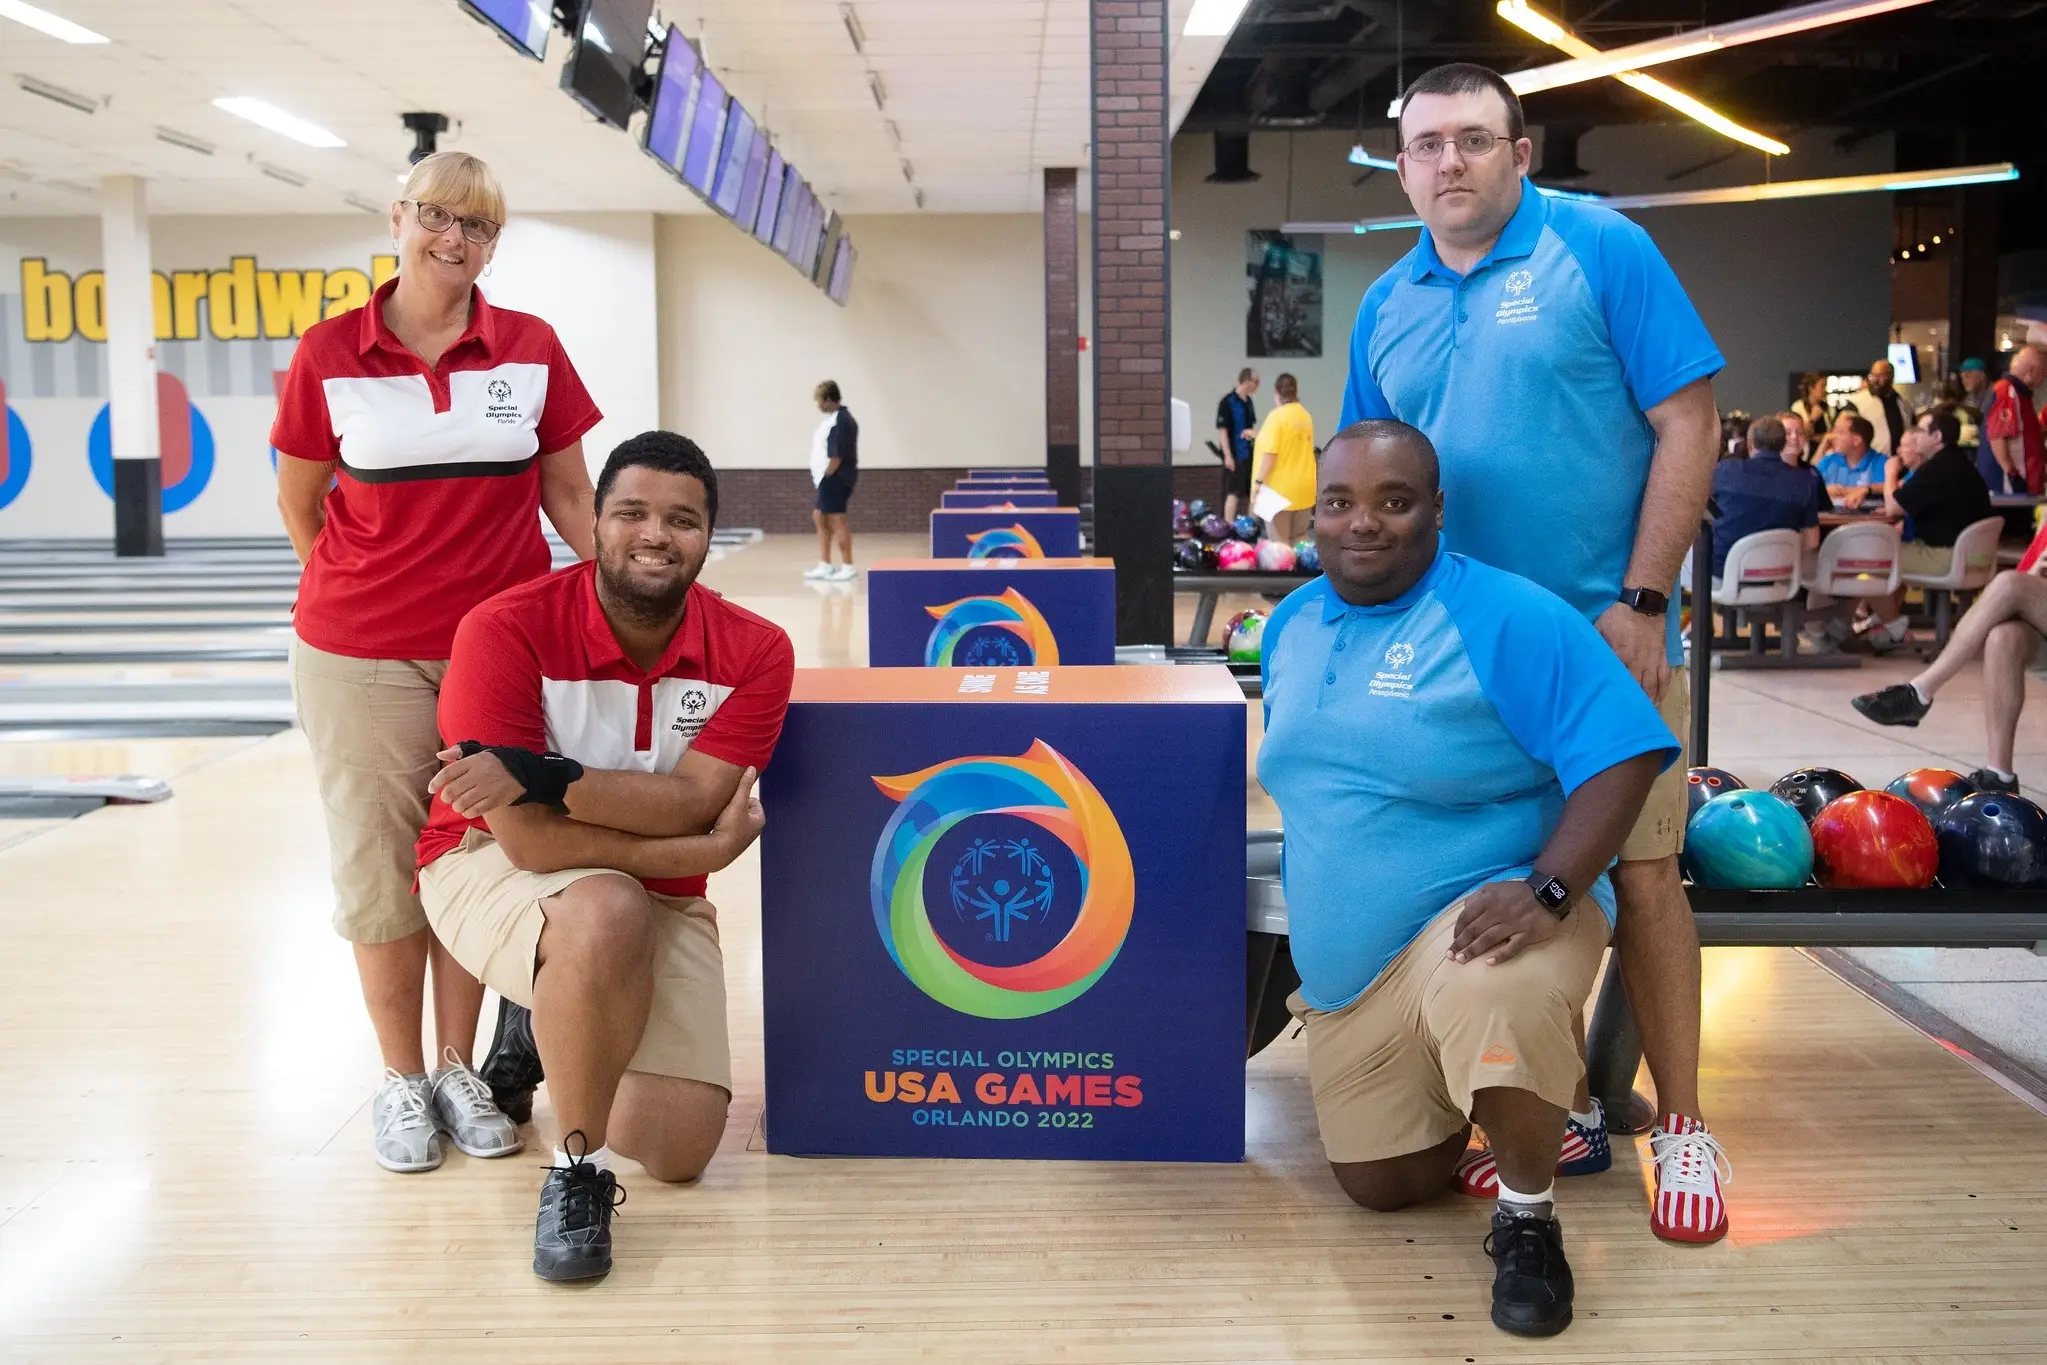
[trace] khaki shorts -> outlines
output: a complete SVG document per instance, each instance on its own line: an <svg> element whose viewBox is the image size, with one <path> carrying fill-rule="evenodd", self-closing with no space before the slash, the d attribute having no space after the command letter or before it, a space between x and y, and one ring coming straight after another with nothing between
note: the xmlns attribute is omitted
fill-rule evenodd
<svg viewBox="0 0 2047 1365"><path fill-rule="evenodd" d="M326 820L335 903L332 926L344 939L371 945L401 939L424 930L428 924L413 889L417 839L428 816L427 784L438 768L437 700L448 662L363 659L327 653L295 639L291 647L291 679L299 722L307 737Z"/></svg>
<svg viewBox="0 0 2047 1365"><path fill-rule="evenodd" d="M1295 993L1288 1006L1305 1027L1315 1111L1327 1158L1338 1165L1383 1160L1435 1147L1466 1127L1474 1090L1495 1087L1525 1089L1568 1111L1585 1071L1573 1024L1591 987L1610 933L1606 917L1594 902L1582 897L1572 907L1560 934L1498 965L1452 963L1447 956L1462 901L1446 910L1394 959L1358 1000L1333 1013L1313 1010Z"/></svg>
<svg viewBox="0 0 2047 1365"><path fill-rule="evenodd" d="M1681 666L1673 668L1659 710L1662 720L1678 740L1681 752L1668 768L1657 777L1645 801L1640 816L1621 847L1620 862L1654 861L1678 855L1682 848L1688 805L1686 773L1690 718L1688 668Z"/></svg>
<svg viewBox="0 0 2047 1365"><path fill-rule="evenodd" d="M419 871L421 895L428 921L441 942L465 969L514 1003L532 1008L537 947L546 918L540 903L585 877L625 875L602 869L570 869L544 874L519 871L488 834L472 829L458 846ZM628 1070L705 1082L732 1091L724 971L714 908L705 900L648 892L655 909L654 990L650 1016Z"/></svg>
<svg viewBox="0 0 2047 1365"><path fill-rule="evenodd" d="M1939 547L1915 541L1907 541L1900 544L1899 573L1935 577L1947 574L1952 567L1953 546Z"/></svg>

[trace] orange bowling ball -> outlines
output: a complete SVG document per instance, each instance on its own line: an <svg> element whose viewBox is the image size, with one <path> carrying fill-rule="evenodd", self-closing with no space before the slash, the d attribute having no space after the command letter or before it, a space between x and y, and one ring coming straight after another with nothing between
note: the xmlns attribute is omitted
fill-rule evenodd
<svg viewBox="0 0 2047 1365"><path fill-rule="evenodd" d="M1939 864L1938 846L1930 822L1910 800L1884 791L1864 790L1848 793L1827 804L1812 821L1811 832L1814 848L1814 875L1821 886L1833 888L1921 888L1931 885Z"/></svg>

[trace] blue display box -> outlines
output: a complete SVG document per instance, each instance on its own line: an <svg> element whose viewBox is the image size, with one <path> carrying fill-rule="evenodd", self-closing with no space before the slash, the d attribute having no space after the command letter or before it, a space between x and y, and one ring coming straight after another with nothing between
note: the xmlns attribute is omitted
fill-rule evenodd
<svg viewBox="0 0 2047 1365"><path fill-rule="evenodd" d="M1003 557L978 560L883 560L867 567L869 665L874 667L1107 665L1115 663L1115 581L1113 560L1091 558L1033 559Z"/></svg>
<svg viewBox="0 0 2047 1365"><path fill-rule="evenodd" d="M1051 484L1042 476L972 476L956 481L955 487L963 490L974 489L1007 488L1049 489Z"/></svg>
<svg viewBox="0 0 2047 1365"><path fill-rule="evenodd" d="M930 515L931 557L960 559L1008 556L1027 558L1056 558L1077 556L1081 553L1078 508L990 509L946 509L934 510Z"/></svg>
<svg viewBox="0 0 2047 1365"><path fill-rule="evenodd" d="M1058 494L1048 488L1024 487L956 489L942 491L940 506L944 508L970 508L1009 505L1019 507L1053 507L1057 505Z"/></svg>
<svg viewBox="0 0 2047 1365"><path fill-rule="evenodd" d="M779 747L760 784L771 817L761 842L767 1150L786 1155L1240 1161L1244 1146L1244 813L1246 703L1226 668L1169 665L1037 670L876 669L799 671ZM1162 784L1161 755L1189 779Z"/></svg>
<svg viewBox="0 0 2047 1365"><path fill-rule="evenodd" d="M1013 467L969 467L962 477L969 479L982 479L1017 478L1042 480L1049 477L1042 467L1022 466Z"/></svg>

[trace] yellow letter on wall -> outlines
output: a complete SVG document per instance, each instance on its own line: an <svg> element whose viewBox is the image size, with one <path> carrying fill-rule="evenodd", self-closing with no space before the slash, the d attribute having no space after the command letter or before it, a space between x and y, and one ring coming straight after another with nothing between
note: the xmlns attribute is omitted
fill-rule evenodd
<svg viewBox="0 0 2047 1365"><path fill-rule="evenodd" d="M154 335L157 340L167 340L172 338L172 290L169 275L159 271L152 274L152 297L154 317Z"/></svg>
<svg viewBox="0 0 2047 1365"><path fill-rule="evenodd" d="M208 298L210 327L214 337L221 340L254 339L260 336L260 327L254 257L237 256L232 258L230 271L212 271L209 281Z"/></svg>
<svg viewBox="0 0 2047 1365"><path fill-rule="evenodd" d="M24 338L30 342L62 342L70 339L74 332L71 281L65 273L47 271L45 258L23 258L21 262Z"/></svg>
<svg viewBox="0 0 2047 1365"><path fill-rule="evenodd" d="M261 308L263 336L270 339L296 338L321 319L323 271L269 271L258 272L257 285Z"/></svg>
<svg viewBox="0 0 2047 1365"><path fill-rule="evenodd" d="M106 340L105 305L105 284L103 271L83 272L77 277L74 288L74 317L78 334L89 341L102 342Z"/></svg>
<svg viewBox="0 0 2047 1365"><path fill-rule="evenodd" d="M350 268L334 271L327 275L324 290L325 296L329 301L325 316L331 318L361 306L368 301L371 291L369 278L362 271Z"/></svg>

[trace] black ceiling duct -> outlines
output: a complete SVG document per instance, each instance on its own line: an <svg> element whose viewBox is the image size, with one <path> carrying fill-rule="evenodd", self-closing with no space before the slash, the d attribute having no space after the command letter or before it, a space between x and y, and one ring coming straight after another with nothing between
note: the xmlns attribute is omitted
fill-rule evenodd
<svg viewBox="0 0 2047 1365"><path fill-rule="evenodd" d="M1539 183L1569 183L1587 178L1591 173L1578 163L1579 138L1588 130L1582 127L1562 125L1543 125L1542 163L1529 177Z"/></svg>
<svg viewBox="0 0 2047 1365"><path fill-rule="evenodd" d="M1228 184L1253 182L1261 177L1249 167L1249 133L1217 131L1213 134L1215 170L1205 178L1207 183Z"/></svg>

